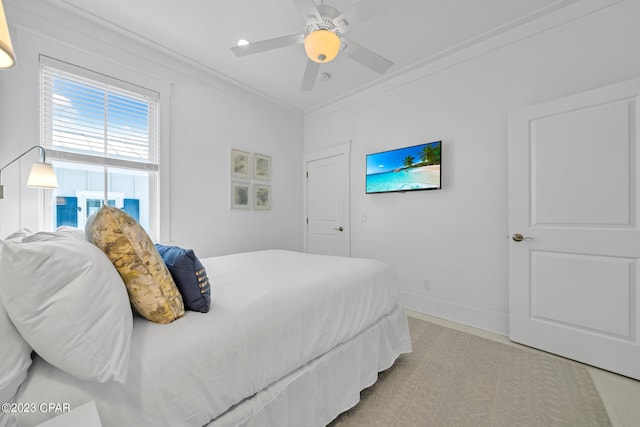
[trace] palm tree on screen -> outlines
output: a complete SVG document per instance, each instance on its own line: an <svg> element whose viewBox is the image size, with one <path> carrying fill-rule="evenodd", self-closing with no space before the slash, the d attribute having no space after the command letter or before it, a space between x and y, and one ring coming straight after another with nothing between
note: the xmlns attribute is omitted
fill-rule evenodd
<svg viewBox="0 0 640 427"><path fill-rule="evenodd" d="M423 146L420 156L422 162L428 165L439 164L441 157L441 151L439 146L432 145L428 145L424 147Z"/></svg>
<svg viewBox="0 0 640 427"><path fill-rule="evenodd" d="M406 157L403 162L406 167L410 167L413 165L414 161L415 160L413 156L410 155Z"/></svg>

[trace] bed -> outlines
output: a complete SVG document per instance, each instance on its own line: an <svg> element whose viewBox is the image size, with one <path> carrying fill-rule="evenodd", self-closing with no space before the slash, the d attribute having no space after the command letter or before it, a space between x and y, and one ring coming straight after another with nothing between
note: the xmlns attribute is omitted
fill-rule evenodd
<svg viewBox="0 0 640 427"><path fill-rule="evenodd" d="M71 410L94 401L103 427L120 426L325 426L342 412L357 404L360 391L376 382L378 372L391 367L399 355L411 351L406 315L398 303L396 276L388 264L372 260L314 255L282 250L268 250L201 259L211 282L212 305L208 314L188 311L180 319L165 325L150 322L139 316L133 318L128 374L123 382L98 382L81 380L53 366L36 354L15 398L16 402L51 402L68 404ZM7 424L23 427L35 426L57 414L37 411L32 413L14 413Z"/></svg>

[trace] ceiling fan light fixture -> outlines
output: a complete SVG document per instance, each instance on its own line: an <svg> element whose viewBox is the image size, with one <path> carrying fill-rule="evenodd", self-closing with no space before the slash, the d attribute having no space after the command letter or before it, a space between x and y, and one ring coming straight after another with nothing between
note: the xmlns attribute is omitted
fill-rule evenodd
<svg viewBox="0 0 640 427"><path fill-rule="evenodd" d="M2 0L0 0L0 69L12 68L15 64L15 56L11 42L9 30L4 11L3 7Z"/></svg>
<svg viewBox="0 0 640 427"><path fill-rule="evenodd" d="M337 55L341 44L339 36L335 32L323 29L319 29L311 32L305 37L304 43L306 54L313 61L319 63L324 63L332 61Z"/></svg>

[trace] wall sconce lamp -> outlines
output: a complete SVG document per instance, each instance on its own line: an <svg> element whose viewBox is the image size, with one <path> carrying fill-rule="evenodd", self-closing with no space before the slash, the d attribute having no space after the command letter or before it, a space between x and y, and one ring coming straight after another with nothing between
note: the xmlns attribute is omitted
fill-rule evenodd
<svg viewBox="0 0 640 427"><path fill-rule="evenodd" d="M5 15L2 3L2 0L0 0L0 69L12 68L15 64L15 57L10 37L8 26Z"/></svg>
<svg viewBox="0 0 640 427"><path fill-rule="evenodd" d="M35 188L40 188L53 189L58 188L58 185L55 173L52 165L45 162L46 158L46 150L41 146L37 145L30 148L11 161L0 169L0 182L1 184L1 172L6 168L20 159L34 149L40 149L41 162L33 163L27 182L27 186ZM3 186L0 184L0 199L3 199Z"/></svg>

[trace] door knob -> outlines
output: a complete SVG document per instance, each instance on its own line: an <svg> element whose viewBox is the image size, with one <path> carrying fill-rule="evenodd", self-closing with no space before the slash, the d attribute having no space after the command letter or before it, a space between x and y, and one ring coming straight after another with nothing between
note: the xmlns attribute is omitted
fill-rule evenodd
<svg viewBox="0 0 640 427"><path fill-rule="evenodd" d="M515 233L512 237L512 240L516 242L521 242L524 240L533 240L533 238L528 236L523 236L523 235L519 233Z"/></svg>
<svg viewBox="0 0 640 427"><path fill-rule="evenodd" d="M341 226L337 228L335 228L333 229L341 232L345 229Z"/></svg>

